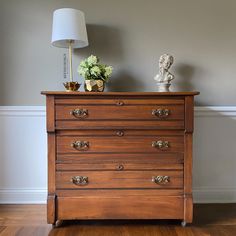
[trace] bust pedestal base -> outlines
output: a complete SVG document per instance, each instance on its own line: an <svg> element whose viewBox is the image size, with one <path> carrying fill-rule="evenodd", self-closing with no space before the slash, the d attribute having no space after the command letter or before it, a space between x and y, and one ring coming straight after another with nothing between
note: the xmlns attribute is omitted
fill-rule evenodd
<svg viewBox="0 0 236 236"><path fill-rule="evenodd" d="M169 89L171 84L169 83L157 83L157 91L160 92L169 92Z"/></svg>

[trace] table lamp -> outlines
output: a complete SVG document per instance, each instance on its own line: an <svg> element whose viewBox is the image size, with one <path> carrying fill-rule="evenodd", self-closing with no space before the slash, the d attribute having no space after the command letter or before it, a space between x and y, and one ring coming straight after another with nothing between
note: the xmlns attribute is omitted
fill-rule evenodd
<svg viewBox="0 0 236 236"><path fill-rule="evenodd" d="M87 33L84 14L82 11L74 9L68 8L63 8L61 9L54 10L53 17L52 38L51 42L53 46L64 48L69 48L69 68L70 82L63 83L67 91L77 91L81 85L77 82L73 82L72 55L72 48L82 48L88 46L88 42Z"/></svg>

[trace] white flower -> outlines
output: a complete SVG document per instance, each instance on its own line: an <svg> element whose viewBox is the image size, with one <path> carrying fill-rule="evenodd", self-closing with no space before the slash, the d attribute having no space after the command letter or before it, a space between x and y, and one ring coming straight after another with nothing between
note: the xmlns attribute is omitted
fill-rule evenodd
<svg viewBox="0 0 236 236"><path fill-rule="evenodd" d="M113 70L114 69L110 66L104 65L105 64L100 64L99 61L98 57L91 55L86 59L82 61L81 62L78 68L78 72L85 80L89 80L93 79L97 80L98 79L102 79L103 81L107 81L111 75Z"/></svg>
<svg viewBox="0 0 236 236"><path fill-rule="evenodd" d="M92 67L90 71L92 75L99 76L101 73L101 71L99 67L97 66L93 66L95 67Z"/></svg>
<svg viewBox="0 0 236 236"><path fill-rule="evenodd" d="M96 56L92 55L89 57L88 57L87 61L89 66L92 66L98 63L98 58Z"/></svg>
<svg viewBox="0 0 236 236"><path fill-rule="evenodd" d="M81 60L80 67L86 67L86 63L84 59L82 62Z"/></svg>
<svg viewBox="0 0 236 236"><path fill-rule="evenodd" d="M105 75L104 73L105 77L110 77L111 73L112 75L113 68L111 66L107 66L106 68L105 66Z"/></svg>
<svg viewBox="0 0 236 236"><path fill-rule="evenodd" d="M81 76L86 77L87 71L88 73L88 68L79 67L78 70L78 72Z"/></svg>

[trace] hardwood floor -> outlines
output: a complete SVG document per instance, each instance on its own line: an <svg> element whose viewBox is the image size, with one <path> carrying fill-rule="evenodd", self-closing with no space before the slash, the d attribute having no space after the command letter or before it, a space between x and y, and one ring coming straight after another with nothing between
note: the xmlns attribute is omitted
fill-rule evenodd
<svg viewBox="0 0 236 236"><path fill-rule="evenodd" d="M46 223L46 205L0 205L0 236L47 236L100 236L236 236L236 204L199 204L194 206L194 223L184 228L181 227L179 221L166 221L160 220L136 221L72 221L62 222L61 226L57 228L53 228Z"/></svg>

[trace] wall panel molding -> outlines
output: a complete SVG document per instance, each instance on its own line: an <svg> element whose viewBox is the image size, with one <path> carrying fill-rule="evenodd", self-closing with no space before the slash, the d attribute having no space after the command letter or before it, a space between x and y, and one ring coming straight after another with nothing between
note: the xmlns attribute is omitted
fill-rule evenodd
<svg viewBox="0 0 236 236"><path fill-rule="evenodd" d="M211 116L218 117L223 117L227 116L232 117L236 117L236 106L196 106L195 109L195 116L198 117L207 117Z"/></svg>
<svg viewBox="0 0 236 236"><path fill-rule="evenodd" d="M46 203L47 175L47 163L46 158L47 148L46 141L45 106L0 106L0 187L0 203L14 203L18 204L23 203ZM236 202L236 175L235 171L236 161L236 147L235 143L236 137L236 106L197 106L195 110L194 156L193 157L194 166L193 173L193 186L194 202L203 203L218 203Z"/></svg>
<svg viewBox="0 0 236 236"><path fill-rule="evenodd" d="M9 117L9 116L28 117L36 116L37 117L45 117L46 115L46 107L44 106L0 106L0 116Z"/></svg>

